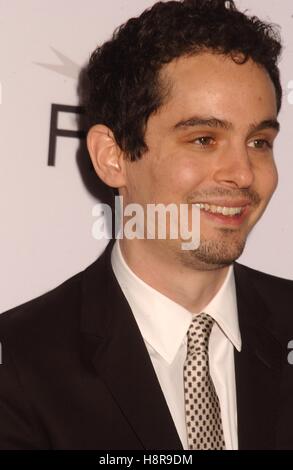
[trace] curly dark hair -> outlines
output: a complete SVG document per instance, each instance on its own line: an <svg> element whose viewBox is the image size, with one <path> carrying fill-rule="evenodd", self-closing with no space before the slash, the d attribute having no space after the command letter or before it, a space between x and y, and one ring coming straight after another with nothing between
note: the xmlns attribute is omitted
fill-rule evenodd
<svg viewBox="0 0 293 470"><path fill-rule="evenodd" d="M276 89L278 112L281 108L282 92L278 62L282 47L278 29L275 25L263 22L258 18L239 11L232 0L184 0L176 1L159 2L136 18L131 19L115 30L113 37L95 50L91 56L87 70L87 75L89 82L89 92L86 104L89 127L95 124L104 124L112 130L118 145L131 160L138 160L147 149L144 139L146 125L149 118L165 101L168 95L168 89L159 78L160 71L163 66L178 57L197 53L207 49L217 53L229 55L236 61L235 53L243 57L241 63L245 63L249 58L266 69Z"/></svg>

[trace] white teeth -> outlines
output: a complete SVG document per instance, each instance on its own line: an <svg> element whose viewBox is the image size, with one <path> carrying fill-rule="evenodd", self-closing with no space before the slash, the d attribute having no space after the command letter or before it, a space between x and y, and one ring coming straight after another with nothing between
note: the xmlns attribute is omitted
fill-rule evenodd
<svg viewBox="0 0 293 470"><path fill-rule="evenodd" d="M224 213L222 214L226 216L231 215L230 213L230 209L225 207L224 206L222 213Z"/></svg>
<svg viewBox="0 0 293 470"><path fill-rule="evenodd" d="M225 207L218 206L206 204L195 204L202 210L204 210L208 212L221 214L227 216L233 216L241 214L243 210L243 208L239 208Z"/></svg>

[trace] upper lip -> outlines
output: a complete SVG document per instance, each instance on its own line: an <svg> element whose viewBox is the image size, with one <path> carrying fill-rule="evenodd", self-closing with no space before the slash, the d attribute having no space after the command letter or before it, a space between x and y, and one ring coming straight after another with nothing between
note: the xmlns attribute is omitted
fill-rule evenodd
<svg viewBox="0 0 293 470"><path fill-rule="evenodd" d="M243 200L230 201L224 200L220 200L216 201L199 201L194 204L207 204L211 206L217 206L231 208L243 208L247 206L251 205L251 201Z"/></svg>

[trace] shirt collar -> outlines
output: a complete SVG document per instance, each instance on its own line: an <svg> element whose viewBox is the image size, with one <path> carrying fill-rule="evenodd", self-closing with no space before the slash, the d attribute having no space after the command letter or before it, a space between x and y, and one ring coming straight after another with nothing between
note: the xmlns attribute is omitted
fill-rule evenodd
<svg viewBox="0 0 293 470"><path fill-rule="evenodd" d="M226 276L225 280L220 289L210 302L203 310L206 313L212 317L239 352L242 345L238 317L237 302L235 281L233 265L231 265Z"/></svg>
<svg viewBox="0 0 293 470"><path fill-rule="evenodd" d="M179 349L185 338L192 319L193 314L182 306L173 301L150 286L137 276L129 267L125 261L120 249L119 240L117 240L114 245L111 256L111 262L114 273L129 304L142 335L145 341L163 357L169 364L172 363ZM241 348L241 340L238 322L236 297L235 284L233 272L233 267L231 266L227 275L225 281L220 290L208 305L203 311L212 316L226 335L238 350Z"/></svg>

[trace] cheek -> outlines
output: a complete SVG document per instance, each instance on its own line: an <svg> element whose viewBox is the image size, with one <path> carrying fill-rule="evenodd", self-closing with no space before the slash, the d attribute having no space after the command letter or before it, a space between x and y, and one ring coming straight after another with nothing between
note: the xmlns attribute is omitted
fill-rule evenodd
<svg viewBox="0 0 293 470"><path fill-rule="evenodd" d="M202 165L196 165L194 160L179 158L177 157L176 159L172 158L159 169L154 178L160 186L162 192L170 192L174 195L177 194L182 197L185 194L189 194L196 189L205 178L206 176L206 172Z"/></svg>
<svg viewBox="0 0 293 470"><path fill-rule="evenodd" d="M274 163L270 169L269 168L268 175L268 179L267 190L270 196L271 195L272 195L276 188L278 184L278 173L275 165Z"/></svg>
<svg viewBox="0 0 293 470"><path fill-rule="evenodd" d="M278 183L278 174L276 166L273 161L271 164L265 167L259 169L258 176L258 192L265 200L269 200L276 188Z"/></svg>

